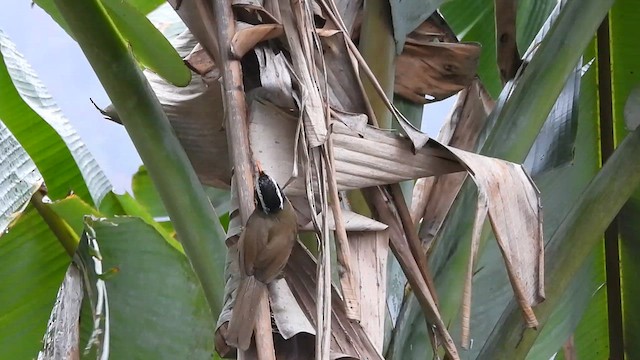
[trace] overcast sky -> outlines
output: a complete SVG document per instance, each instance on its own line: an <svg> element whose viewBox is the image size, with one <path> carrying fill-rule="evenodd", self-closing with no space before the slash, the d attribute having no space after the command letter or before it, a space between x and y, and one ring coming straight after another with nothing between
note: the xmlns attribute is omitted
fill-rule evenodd
<svg viewBox="0 0 640 360"><path fill-rule="evenodd" d="M116 191L121 192L130 188L131 175L136 171L141 162L126 132L122 126L103 119L90 102L90 97L101 107L107 106L110 102L97 78L79 47L46 13L37 6L31 7L31 0L12 0L4 3L0 12L0 27L16 45L17 49L24 55L81 137L115 187ZM423 130L433 137L437 135L441 123L448 113L453 100L450 100L430 105L423 121Z"/></svg>

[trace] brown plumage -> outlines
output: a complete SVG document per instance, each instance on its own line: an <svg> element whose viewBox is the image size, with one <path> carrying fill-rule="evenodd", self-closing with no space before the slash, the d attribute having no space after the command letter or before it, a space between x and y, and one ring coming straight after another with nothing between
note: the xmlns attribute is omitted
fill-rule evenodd
<svg viewBox="0 0 640 360"><path fill-rule="evenodd" d="M255 325L256 313L261 297L267 295L267 284L280 277L290 255L297 236L297 224L295 212L292 206L273 178L260 171L259 177L256 182L256 208L250 216L237 244L238 248L240 280L236 295L231 319L229 323L226 341L229 345L245 350L249 347Z"/></svg>

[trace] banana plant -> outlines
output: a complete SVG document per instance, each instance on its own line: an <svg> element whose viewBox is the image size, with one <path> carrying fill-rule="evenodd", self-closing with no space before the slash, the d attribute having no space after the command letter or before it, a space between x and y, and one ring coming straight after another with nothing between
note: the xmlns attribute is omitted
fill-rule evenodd
<svg viewBox="0 0 640 360"><path fill-rule="evenodd" d="M76 325L82 357L208 358L234 356L237 350L224 341L237 283L234 244L253 205L251 158L259 159L282 185L297 211L304 247L295 248L281 282L269 286L272 317L258 319L255 346L241 356L261 359L287 357L424 358L529 359L569 358L634 358L636 329L635 288L628 278L633 274L635 191L640 182L640 168L634 158L640 144L636 130L640 104L635 47L629 45L639 13L631 0L607 1L373 1L258 2L168 1L180 17L164 35L143 16L158 2L91 0L36 1L79 43L113 103L102 110L107 118L125 125L146 167L133 177L132 194L116 195L58 110L51 111L47 93L29 93L44 88L3 34L0 103L1 136L12 161L2 161L9 196L2 203L0 254L8 266L3 266L0 329L25 329L0 334L0 349L13 358L46 357L74 336L56 336L70 291L80 282L86 295L70 318ZM458 99L437 140L419 132L424 104L457 95Z"/></svg>

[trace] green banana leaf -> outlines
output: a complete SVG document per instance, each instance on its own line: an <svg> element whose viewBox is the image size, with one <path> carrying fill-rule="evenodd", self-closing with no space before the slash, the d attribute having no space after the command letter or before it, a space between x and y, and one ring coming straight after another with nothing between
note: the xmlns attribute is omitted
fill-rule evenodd
<svg viewBox="0 0 640 360"><path fill-rule="evenodd" d="M472 191L466 190L456 202L440 236L440 240L430 262L434 272L442 313L446 322L450 324L454 339L459 337L459 320L457 316L460 304L464 271L469 254L468 238L464 231L471 228L473 217L461 209L475 209L475 197ZM538 179L537 184L542 189L545 215L545 232L548 237L563 216L566 207L554 206L549 201L563 201L571 196L576 197L580 194L580 184L584 187L596 171L598 162L596 140L597 124L594 120L598 113L590 108L579 114L591 122L578 129L578 135L586 148L580 156L585 156L582 167L561 168L542 174L550 179L546 188L543 179ZM481 254L474 281L474 305L471 328L474 344L465 356L472 358L482 349L483 339L486 339L511 295L509 288L496 288L495 284L500 282L500 276L506 283L506 277L497 265L502 265L492 240L488 240L485 250ZM559 59L556 53L543 53L542 49L533 57L545 57L549 61L553 55L553 62L566 61L567 68L573 67L584 49L574 48L572 55ZM581 181L575 186L571 186L567 194L565 188L558 188L558 193L552 193L550 189L556 188L562 171L575 171L575 176ZM554 102L558 94L549 92L549 88L539 78L517 86L538 87L545 92L536 96L547 96L546 103ZM512 123L532 121L532 109L518 108L508 119ZM422 343L410 343L415 347L411 350L416 354L431 353L430 346L423 340ZM535 138L540 127L534 134L530 128L525 140L518 131L509 135L523 140L523 148ZM426 334L426 326L409 318L404 326L413 323L417 326L414 332ZM527 72L545 71L542 68L533 71L531 67L542 66L544 58L530 63ZM584 100L580 98L580 103L593 106L595 97L591 95L591 103L586 94ZM408 343L398 342L396 346L400 354L408 348ZM565 76L551 80L557 82L554 86L559 92ZM556 40L567 38L565 33L555 32ZM544 116L544 112L537 107L535 117ZM592 34L582 34L582 42L588 40ZM571 314L575 318L581 315L580 309L576 307L576 312ZM599 19L591 19L594 27L599 23ZM503 151L493 148L489 155ZM558 349L564 339L560 339L554 351ZM410 335L406 338L421 339ZM587 86L587 82L582 84L583 89ZM556 194L555 198L548 194Z"/></svg>
<svg viewBox="0 0 640 360"><path fill-rule="evenodd" d="M478 73L484 85L493 97L497 99L502 87L497 65L496 50L496 39L494 5L494 0L452 0L444 3L440 9L445 19L462 41L473 41L482 44L482 50L479 63ZM520 54L523 54L558 1L552 0L522 0L517 2L516 36Z"/></svg>
<svg viewBox="0 0 640 360"><path fill-rule="evenodd" d="M163 2L155 0L124 1L120 0L101 0L101 4L118 29L121 35L130 46L132 51L140 63L176 86L186 86L191 78L191 73L175 50L161 33L145 16ZM61 15L59 10L52 0L36 0L35 3L48 13L70 36L74 37L68 25Z"/></svg>
<svg viewBox="0 0 640 360"><path fill-rule="evenodd" d="M138 218L118 217L119 218L87 219L87 234L94 234L100 249L103 271L113 274L104 279L108 295L110 320L110 357L116 359L130 358L132 354L144 359L211 359L214 355L213 335L215 323L199 283L186 257L169 244L154 228Z"/></svg>
<svg viewBox="0 0 640 360"><path fill-rule="evenodd" d="M33 193L38 190L42 181L42 177L27 153L0 120L0 233L6 229L12 221L16 220L24 209Z"/></svg>
<svg viewBox="0 0 640 360"><path fill-rule="evenodd" d="M0 29L0 119L27 152L44 178L50 197L54 199L60 199L72 192L91 204L97 204L111 188L110 183L77 134L64 116L30 66L7 36Z"/></svg>
<svg viewBox="0 0 640 360"><path fill-rule="evenodd" d="M70 261L70 257L38 213L33 207L29 207L16 222L0 239L0 319L0 359L35 359L41 347L48 319L56 298L56 295Z"/></svg>
<svg viewBox="0 0 640 360"><path fill-rule="evenodd" d="M394 37L396 44L396 50L399 55L402 51L407 35L417 28L423 22L445 1L443 0L411 0L407 1L395 0L390 0L391 15L393 27Z"/></svg>

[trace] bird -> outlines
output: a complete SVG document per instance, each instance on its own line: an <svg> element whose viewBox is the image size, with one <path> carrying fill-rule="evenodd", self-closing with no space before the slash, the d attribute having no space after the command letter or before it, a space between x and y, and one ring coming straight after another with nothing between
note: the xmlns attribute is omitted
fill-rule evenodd
<svg viewBox="0 0 640 360"><path fill-rule="evenodd" d="M293 247L297 240L297 220L295 210L274 178L264 172L259 163L255 163L259 173L255 182L255 194L256 208L249 217L237 244L240 281L236 294L232 313L225 339L228 344L242 350L247 350L250 345L255 325L257 311L261 298L267 295L267 285L275 280L283 277L283 270L287 263Z"/></svg>

